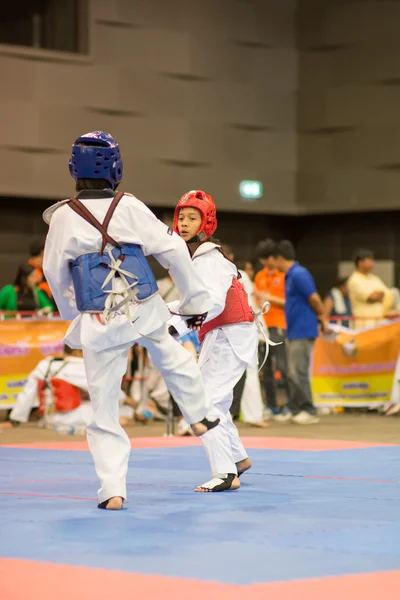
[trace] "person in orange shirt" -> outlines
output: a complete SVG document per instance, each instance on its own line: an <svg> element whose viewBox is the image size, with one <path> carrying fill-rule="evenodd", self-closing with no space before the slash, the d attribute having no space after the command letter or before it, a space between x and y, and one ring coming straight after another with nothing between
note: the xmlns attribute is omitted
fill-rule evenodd
<svg viewBox="0 0 400 600"><path fill-rule="evenodd" d="M255 281L255 295L261 306L266 300L272 304L268 313L263 317L268 328L271 341L281 343L276 346L270 346L268 357L263 368L263 382L266 398L267 407L272 413L274 419L280 421L288 420L290 416L285 409L277 408L277 385L275 377L275 370L280 371L282 383L286 394L286 405L289 398L289 391L287 379L287 359L285 342L286 336L286 323L284 310L285 300L285 275L277 269L274 254L276 247L274 240L268 239L258 243L257 250L259 262L263 265L263 269L256 274Z"/></svg>

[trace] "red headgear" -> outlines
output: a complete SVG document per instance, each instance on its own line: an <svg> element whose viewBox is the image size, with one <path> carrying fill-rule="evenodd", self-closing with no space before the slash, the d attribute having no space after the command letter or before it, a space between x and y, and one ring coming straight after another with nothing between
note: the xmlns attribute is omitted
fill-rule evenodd
<svg viewBox="0 0 400 600"><path fill-rule="evenodd" d="M214 201L212 197L203 191L199 190L192 190L182 196L176 206L174 214L173 228L176 233L179 233L178 228L178 221L179 213L182 208L195 208L200 211L202 218L202 222L199 230L197 234L199 241L204 241L214 234L217 227L216 209Z"/></svg>

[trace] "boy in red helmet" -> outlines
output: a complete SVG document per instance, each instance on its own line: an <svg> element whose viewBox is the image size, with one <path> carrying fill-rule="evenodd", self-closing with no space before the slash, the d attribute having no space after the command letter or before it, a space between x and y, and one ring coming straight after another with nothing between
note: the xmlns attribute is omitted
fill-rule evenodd
<svg viewBox="0 0 400 600"><path fill-rule="evenodd" d="M232 490L240 487L239 475L251 467L251 463L239 437L238 431L233 423L229 410L232 403L233 389L248 366L257 364L258 334L253 312L250 306L236 267L226 256L219 245L210 240L217 227L216 210L213 198L205 192L199 190L189 192L180 199L175 209L174 218L174 229L187 243L196 270L202 279L213 301L213 305L199 332L201 347L199 364L205 386L213 404L211 415L220 419L220 426L207 432L200 437L210 462L212 476L211 480L196 488L196 492L214 492ZM170 321L172 333L180 334L182 330L179 317L175 316Z"/></svg>

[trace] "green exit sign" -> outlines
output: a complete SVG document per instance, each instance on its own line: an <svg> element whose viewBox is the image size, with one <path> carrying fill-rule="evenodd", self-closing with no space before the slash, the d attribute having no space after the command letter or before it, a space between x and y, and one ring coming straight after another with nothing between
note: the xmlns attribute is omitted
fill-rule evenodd
<svg viewBox="0 0 400 600"><path fill-rule="evenodd" d="M259 181L245 180L240 183L240 194L243 199L257 199L262 197L263 193L263 184Z"/></svg>

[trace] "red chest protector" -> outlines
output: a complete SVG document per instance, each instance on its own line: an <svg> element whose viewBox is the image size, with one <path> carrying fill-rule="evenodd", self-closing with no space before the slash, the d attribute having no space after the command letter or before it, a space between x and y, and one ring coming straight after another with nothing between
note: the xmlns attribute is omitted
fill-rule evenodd
<svg viewBox="0 0 400 600"><path fill-rule="evenodd" d="M44 414L47 412L67 412L77 409L81 404L82 401L80 389L65 380L56 377L66 364L65 360L60 367L52 377L48 377L53 361L51 361L44 380L40 380L38 384L39 406L39 413Z"/></svg>
<svg viewBox="0 0 400 600"><path fill-rule="evenodd" d="M254 315L252 309L249 304L247 295L242 284L237 278L233 278L232 283L227 293L226 298L225 307L221 314L203 325L199 332L200 343L202 343L206 334L216 328L237 323L248 322L254 322Z"/></svg>

